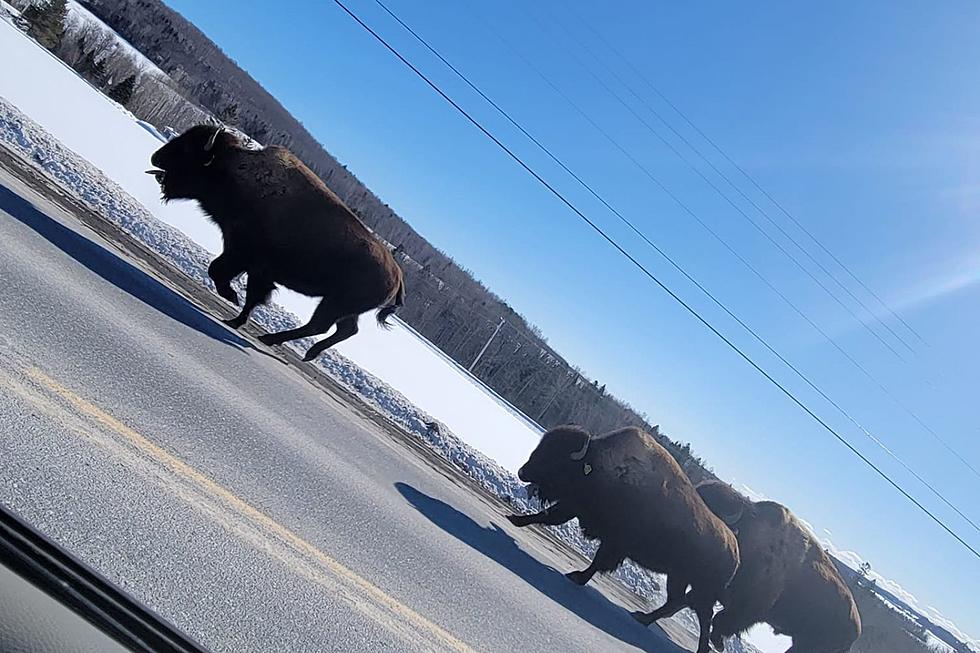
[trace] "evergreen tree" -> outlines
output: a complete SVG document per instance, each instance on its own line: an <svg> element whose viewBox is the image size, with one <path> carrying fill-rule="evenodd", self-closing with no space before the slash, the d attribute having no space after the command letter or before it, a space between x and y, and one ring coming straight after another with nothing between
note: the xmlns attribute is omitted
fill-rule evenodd
<svg viewBox="0 0 980 653"><path fill-rule="evenodd" d="M218 113L218 117L221 122L232 125L237 125L239 117L239 109L238 104L231 102L223 107Z"/></svg>
<svg viewBox="0 0 980 653"><path fill-rule="evenodd" d="M95 59L95 53L93 49L84 53L80 58L75 67L78 73L85 78L91 80L96 73L98 68L98 64Z"/></svg>
<svg viewBox="0 0 980 653"><path fill-rule="evenodd" d="M108 96L115 101L124 106L128 105L132 98L135 90L136 82L136 74L131 74L116 85L108 92Z"/></svg>
<svg viewBox="0 0 980 653"><path fill-rule="evenodd" d="M67 0L48 0L44 2L37 2L30 5L22 12L22 16L30 25L28 34L49 50L55 50L60 44L65 31L65 20L67 13Z"/></svg>
<svg viewBox="0 0 980 653"><path fill-rule="evenodd" d="M264 143L267 138L269 134L269 127L263 123L259 123L251 131L251 136L256 140L262 143Z"/></svg>
<svg viewBox="0 0 980 653"><path fill-rule="evenodd" d="M106 81L107 73L107 69L105 60L96 60L95 50L90 50L83 56L75 67L79 74L96 85L101 87Z"/></svg>
<svg viewBox="0 0 980 653"><path fill-rule="evenodd" d="M81 62L85 55L86 51L86 38L84 34L76 40L76 53L72 61L68 63L77 71Z"/></svg>
<svg viewBox="0 0 980 653"><path fill-rule="evenodd" d="M74 66L75 70L82 76L87 78L90 74L91 68L93 68L95 64L93 51L83 51Z"/></svg>
<svg viewBox="0 0 980 653"><path fill-rule="evenodd" d="M103 58L94 62L94 66L92 70L92 80L100 87L105 84L108 73L107 66L105 58Z"/></svg>

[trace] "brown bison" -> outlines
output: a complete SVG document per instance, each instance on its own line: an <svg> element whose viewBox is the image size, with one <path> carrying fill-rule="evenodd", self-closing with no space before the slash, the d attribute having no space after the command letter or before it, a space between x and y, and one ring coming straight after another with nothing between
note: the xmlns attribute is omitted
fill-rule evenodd
<svg viewBox="0 0 980 653"><path fill-rule="evenodd" d="M724 639L762 622L770 624L776 633L791 636L794 643L787 653L845 653L861 634L861 623L857 608L850 591L827 554L814 537L786 507L771 501L753 502L725 483L711 481L699 484L697 491L709 508L737 534L742 564L721 600L725 608L716 614L713 621L711 639L716 648L723 651Z"/></svg>
<svg viewBox="0 0 980 653"><path fill-rule="evenodd" d="M704 505L691 482L670 454L649 435L633 426L595 437L580 427L564 426L547 431L519 473L520 480L532 484L543 501L551 505L535 515L510 515L509 520L518 527L533 524L559 525L577 516L585 536L601 541L589 568L567 574L572 581L585 585L596 572L612 571L627 557L651 571L667 574L667 603L656 612L633 615L645 624L670 616L689 604L695 611L702 627L698 653L709 651L709 631L714 605L735 573L739 563L738 545L734 534Z"/></svg>
<svg viewBox="0 0 980 653"><path fill-rule="evenodd" d="M403 274L391 253L331 190L295 156L283 147L271 146L260 150L246 149L234 135L220 127L201 125L191 128L156 151L150 159L155 169L146 171L158 180L164 200L194 199L221 230L224 249L207 270L220 295L237 306L239 298L230 283L243 272L247 274L246 297L239 316L226 321L232 328L242 327L255 307L266 302L277 284L309 296L322 298L306 326L260 337L267 346L326 332L336 323L335 333L310 347L304 358L309 361L327 348L356 334L359 314L378 307L378 322L387 327L386 320L404 301Z"/></svg>

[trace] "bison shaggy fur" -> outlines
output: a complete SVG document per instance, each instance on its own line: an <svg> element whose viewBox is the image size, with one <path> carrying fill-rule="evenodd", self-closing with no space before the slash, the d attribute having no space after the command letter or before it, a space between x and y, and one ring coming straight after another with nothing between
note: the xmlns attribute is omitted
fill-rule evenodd
<svg viewBox="0 0 980 653"><path fill-rule="evenodd" d="M519 473L520 480L533 484L548 507L535 515L514 515L508 518L518 527L536 523L556 525L577 517L585 535L601 542L589 568L567 575L578 584L586 584L596 572L613 571L627 557L650 571L667 574L667 603L650 614L633 615L645 624L670 616L689 604L696 612L702 627L698 653L709 651L708 637L713 607L738 568L739 556L737 539L722 521L706 507L688 478L672 456L648 434L633 426L595 437L580 427L565 426L548 430Z"/></svg>
<svg viewBox="0 0 980 653"><path fill-rule="evenodd" d="M146 171L157 178L165 201L180 199L196 200L221 231L224 251L209 265L208 272L220 296L237 305L240 301L230 282L243 273L247 273L246 297L239 316L225 322L237 329L244 324L254 307L267 302L277 283L307 296L322 298L307 325L261 337L269 345L325 333L336 323L336 332L309 348L305 360L312 359L327 348L355 334L359 314L379 307L378 320L381 325L404 302L403 274L390 251L317 176L289 151L276 145L257 150L244 147L236 136L220 127L201 125L191 128L156 151L150 159L155 169Z"/></svg>
<svg viewBox="0 0 980 653"><path fill-rule="evenodd" d="M771 501L754 502L721 481L709 481L699 485L697 491L709 508L725 521L737 536L741 558L740 568L721 599L724 609L714 616L711 640L720 651L726 637L743 632L757 623L769 623L777 633L792 637L791 653L845 653L861 634L861 620L852 595L830 558L815 538L786 507Z"/></svg>

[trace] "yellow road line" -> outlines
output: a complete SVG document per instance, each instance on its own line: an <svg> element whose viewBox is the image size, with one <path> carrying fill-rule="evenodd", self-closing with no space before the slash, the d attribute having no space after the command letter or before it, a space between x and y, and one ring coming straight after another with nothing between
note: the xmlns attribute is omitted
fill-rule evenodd
<svg viewBox="0 0 980 653"><path fill-rule="evenodd" d="M282 560L304 575L342 592L352 606L394 632L418 645L425 640L436 650L449 650L464 653L477 653L469 645L332 558L301 537L186 463L169 453L105 411L75 393L37 368L24 369L25 374L39 386L59 397L81 415L121 438L123 442L145 458L166 470L177 481L217 502L219 506L202 506L200 501L192 501L213 516L221 517L220 510L230 511L246 524L229 523L228 515L223 516L222 525L251 540L267 552ZM255 542L254 533L243 532L242 526L258 530L273 541ZM308 561L291 559L280 550L283 543ZM26 388L7 379L6 387L26 396ZM176 486L174 490L187 500L187 493Z"/></svg>

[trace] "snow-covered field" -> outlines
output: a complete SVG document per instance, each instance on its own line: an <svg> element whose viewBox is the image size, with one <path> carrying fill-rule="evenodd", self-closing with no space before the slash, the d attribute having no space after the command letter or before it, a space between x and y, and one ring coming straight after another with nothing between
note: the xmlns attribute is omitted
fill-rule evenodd
<svg viewBox="0 0 980 653"><path fill-rule="evenodd" d="M95 210L156 251L201 284L209 285L205 270L214 253L220 250L220 235L192 203L161 204L156 180L144 173L150 154L161 145L160 135L76 76L73 71L6 22L0 19L0 61L17 61L17 65L0 67L0 144L43 169L52 180L79 196ZM541 429L503 403L409 328L400 324L390 331L381 331L372 319L362 319L360 334L321 356L317 363L327 374L387 414L390 418L469 474L486 489L512 503L518 511L538 509L514 474L538 441ZM275 304L257 310L253 319L271 331L294 326L312 310L312 300L290 293L280 293ZM652 575L627 562L616 574L626 586L658 603L664 599L660 584ZM556 529L558 536L580 551L590 555L593 549L573 522ZM697 626L693 616L686 611L677 617L692 630ZM311 343L303 341L294 344L302 352ZM426 425L434 420L442 425L436 430ZM734 641L728 650L743 650Z"/></svg>

